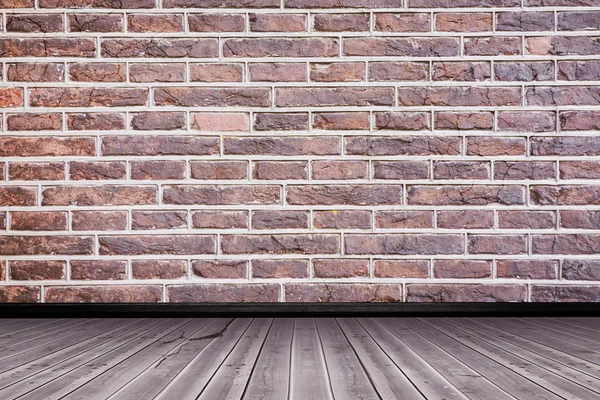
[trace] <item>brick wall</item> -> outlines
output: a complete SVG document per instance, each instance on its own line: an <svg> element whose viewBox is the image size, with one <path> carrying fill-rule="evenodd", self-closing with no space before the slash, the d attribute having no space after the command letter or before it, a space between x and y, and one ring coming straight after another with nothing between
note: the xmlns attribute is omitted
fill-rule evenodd
<svg viewBox="0 0 600 400"><path fill-rule="evenodd" d="M600 301L600 0L81 0L0 0L2 18L0 100L0 302L12 302L409 301Z"/></svg>

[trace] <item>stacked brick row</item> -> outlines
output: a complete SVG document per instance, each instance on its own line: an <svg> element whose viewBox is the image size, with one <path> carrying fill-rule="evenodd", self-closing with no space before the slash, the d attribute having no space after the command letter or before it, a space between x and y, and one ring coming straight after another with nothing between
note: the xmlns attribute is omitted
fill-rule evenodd
<svg viewBox="0 0 600 400"><path fill-rule="evenodd" d="M0 302L279 302L600 301L600 1L591 0L0 0Z"/></svg>

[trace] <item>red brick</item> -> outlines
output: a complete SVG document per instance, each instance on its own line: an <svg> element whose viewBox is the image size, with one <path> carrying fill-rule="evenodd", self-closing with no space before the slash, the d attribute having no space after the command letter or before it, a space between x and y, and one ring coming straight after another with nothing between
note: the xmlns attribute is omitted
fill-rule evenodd
<svg viewBox="0 0 600 400"><path fill-rule="evenodd" d="M72 211L72 229L75 231L102 231L125 230L127 229L127 211Z"/></svg>
<svg viewBox="0 0 600 400"><path fill-rule="evenodd" d="M85 260L74 260L70 262L71 272L70 276L72 280L94 281L99 280L122 280L126 279L126 269L127 263L126 261L100 260L95 260L89 261Z"/></svg>
<svg viewBox="0 0 600 400"><path fill-rule="evenodd" d="M402 185L396 185L304 185L300 186L290 185L286 187L286 197L288 204L307 205L334 205L338 204L349 205L400 205L402 202Z"/></svg>
<svg viewBox="0 0 600 400"><path fill-rule="evenodd" d="M313 262L313 266L314 276L317 278L345 278L368 277L369 273L369 260L345 259L315 259Z"/></svg>
<svg viewBox="0 0 600 400"><path fill-rule="evenodd" d="M313 226L317 229L371 229L372 225L372 215L371 211L355 210L335 210L331 211L313 211Z"/></svg>
<svg viewBox="0 0 600 400"><path fill-rule="evenodd" d="M551 186L537 185L530 187L530 199L532 204L543 205L595 205L600 204L600 197L597 197L600 192L600 186L588 185L569 185Z"/></svg>
<svg viewBox="0 0 600 400"><path fill-rule="evenodd" d="M125 82L126 78L126 65L123 63L71 63L69 66L69 76L72 81L79 82Z"/></svg>
<svg viewBox="0 0 600 400"><path fill-rule="evenodd" d="M307 80L307 68L305 64L297 63L251 63L249 66L249 76L251 81L258 82L302 82Z"/></svg>
<svg viewBox="0 0 600 400"><path fill-rule="evenodd" d="M132 275L133 279L178 279L186 277L187 271L186 262L183 260L132 260Z"/></svg>
<svg viewBox="0 0 600 400"><path fill-rule="evenodd" d="M206 0L202 2L203 7L210 8L280 8L280 0ZM197 0L164 0L163 7L166 8L195 8L199 6Z"/></svg>
<svg viewBox="0 0 600 400"><path fill-rule="evenodd" d="M163 192L163 204L172 204L191 205L195 204L204 205L223 205L246 204L276 204L281 202L281 190L280 186L272 185L254 185L250 186L238 185L178 185L174 186L165 186Z"/></svg>
<svg viewBox="0 0 600 400"><path fill-rule="evenodd" d="M560 123L560 129L566 131L600 130L600 113L592 111L568 111L559 113Z"/></svg>
<svg viewBox="0 0 600 400"><path fill-rule="evenodd" d="M456 278L478 279L491 277L491 268L492 266L490 261L482 260L436 260L434 263L433 270L435 278L447 278L451 279Z"/></svg>
<svg viewBox="0 0 600 400"><path fill-rule="evenodd" d="M37 203L37 192L36 188L32 187L25 187L9 186L7 187L0 187L0 206L4 207L15 206L35 206Z"/></svg>
<svg viewBox="0 0 600 400"><path fill-rule="evenodd" d="M131 116L131 127L135 130L158 130L162 131L169 130L180 130L185 128L186 126L187 115L182 112L142 112L140 113L133 113Z"/></svg>
<svg viewBox="0 0 600 400"><path fill-rule="evenodd" d="M521 105L521 92L520 88L489 87L403 87L398 89L398 101L401 106L517 106Z"/></svg>
<svg viewBox="0 0 600 400"><path fill-rule="evenodd" d="M107 58L137 57L150 58L178 58L185 57L214 58L218 56L218 42L214 39L171 39L167 38L151 39L140 39L106 39L102 42L101 55Z"/></svg>
<svg viewBox="0 0 600 400"><path fill-rule="evenodd" d="M192 116L192 127L201 131L228 132L241 131L249 131L249 116L245 113L194 113Z"/></svg>
<svg viewBox="0 0 600 400"><path fill-rule="evenodd" d="M459 45L458 40L453 38L433 37L409 38L400 37L392 38L371 37L369 38L349 38L344 40L343 49L343 55L348 56L388 56L411 57L459 56Z"/></svg>
<svg viewBox="0 0 600 400"><path fill-rule="evenodd" d="M123 16L116 14L101 14L97 13L91 14L73 13L68 15L68 28L69 32L121 32L123 29Z"/></svg>
<svg viewBox="0 0 600 400"><path fill-rule="evenodd" d="M414 112L377 112L375 115L375 125L377 129L382 130L421 130L430 128L430 118L428 113L420 112L412 113Z"/></svg>
<svg viewBox="0 0 600 400"><path fill-rule="evenodd" d="M468 235L468 252L471 254L527 254L527 244L528 240L526 235Z"/></svg>
<svg viewBox="0 0 600 400"><path fill-rule="evenodd" d="M556 279L556 272L558 268L558 262L550 260L499 260L497 263L497 276L500 278L535 279Z"/></svg>
<svg viewBox="0 0 600 400"><path fill-rule="evenodd" d="M391 62L377 61L369 63L369 81L423 81L429 78L428 72L429 68L427 63L419 62Z"/></svg>
<svg viewBox="0 0 600 400"><path fill-rule="evenodd" d="M59 280L65 279L66 262L62 261L12 261L10 264L10 279L18 281Z"/></svg>
<svg viewBox="0 0 600 400"><path fill-rule="evenodd" d="M436 28L438 31L449 32L477 32L492 31L492 13L438 13L436 16Z"/></svg>
<svg viewBox="0 0 600 400"><path fill-rule="evenodd" d="M17 162L9 162L8 177L9 180L21 180L25 181L32 180L63 180L65 177L65 168L63 163L39 163Z"/></svg>
<svg viewBox="0 0 600 400"><path fill-rule="evenodd" d="M246 179L248 174L248 165L247 161L190 161L191 179L212 180L235 180Z"/></svg>
<svg viewBox="0 0 600 400"><path fill-rule="evenodd" d="M560 286L543 285L536 285L531 287L531 302L551 302L555 303L560 302L598 302L600 299L600 291L598 286L583 286L579 285L575 286L568 286L564 285Z"/></svg>
<svg viewBox="0 0 600 400"><path fill-rule="evenodd" d="M307 113L254 113L254 118L253 125L255 130L260 131L269 131L273 130L278 131L287 131L308 130L309 119Z"/></svg>
<svg viewBox="0 0 600 400"><path fill-rule="evenodd" d="M153 32L162 33L183 32L183 16L176 14L130 14L128 17L128 32Z"/></svg>
<svg viewBox="0 0 600 400"><path fill-rule="evenodd" d="M494 179L499 180L534 180L553 179L555 176L555 162L544 162L538 161L534 162L520 161L511 162L507 161L496 161L494 164Z"/></svg>
<svg viewBox="0 0 600 400"><path fill-rule="evenodd" d="M67 114L67 128L70 130L80 131L95 130L121 130L125 129L125 118L123 114L115 113L79 113L75 114Z"/></svg>
<svg viewBox="0 0 600 400"><path fill-rule="evenodd" d="M25 114L13 114L7 116L7 131L35 131L50 130L54 131L62 129L62 115L57 113L45 114L23 113Z"/></svg>
<svg viewBox="0 0 600 400"><path fill-rule="evenodd" d="M499 31L550 31L554 30L554 14L551 12L500 12L496 14L497 21L496 28Z"/></svg>
<svg viewBox="0 0 600 400"><path fill-rule="evenodd" d="M454 186L409 186L407 190L408 200L408 204L421 205L481 205L494 204L513 205L524 204L524 188L519 186L459 185Z"/></svg>
<svg viewBox="0 0 600 400"><path fill-rule="evenodd" d="M292 211L294 210L278 211L273 210L265 211L260 210L251 212L252 228L258 230L265 229L309 229L309 214L305 211Z"/></svg>
<svg viewBox="0 0 600 400"><path fill-rule="evenodd" d="M307 24L305 15L299 14L249 14L250 30L254 32L301 32L306 31Z"/></svg>
<svg viewBox="0 0 600 400"><path fill-rule="evenodd" d="M280 286L276 284L205 284L183 285L168 285L169 302L234 302L238 303L251 302L275 302L279 301L280 295Z"/></svg>
<svg viewBox="0 0 600 400"><path fill-rule="evenodd" d="M34 107L95 107L99 106L114 107L141 106L146 104L148 96L148 90L135 88L35 88L30 90L30 105Z"/></svg>
<svg viewBox="0 0 600 400"><path fill-rule="evenodd" d="M338 55L339 51L339 45L338 40L331 38L240 38L238 39L225 39L223 43L223 53L225 57L334 57Z"/></svg>
<svg viewBox="0 0 600 400"><path fill-rule="evenodd" d="M334 14L328 13L326 14L314 14L313 19L313 29L318 32L365 32L369 30L370 22L370 18L369 14Z"/></svg>
<svg viewBox="0 0 600 400"><path fill-rule="evenodd" d="M185 161L167 160L155 160L151 161L135 161L131 163L131 178L135 180L161 180L184 179L186 170Z"/></svg>
<svg viewBox="0 0 600 400"><path fill-rule="evenodd" d="M122 179L126 179L126 164L123 162L71 162L69 165L70 179L77 180L101 180Z"/></svg>
<svg viewBox="0 0 600 400"><path fill-rule="evenodd" d="M276 102L276 106L281 107L313 107L336 106L388 106L393 105L394 101L393 97L394 93L392 88L384 87L380 88L376 87L349 87L327 88L315 87L317 88L278 88L275 90Z"/></svg>
<svg viewBox="0 0 600 400"><path fill-rule="evenodd" d="M402 278L425 279L429 277L429 262L425 260L417 260L413 261L409 260L376 260L374 263L374 275L378 278Z"/></svg>
<svg viewBox="0 0 600 400"><path fill-rule="evenodd" d="M183 211L132 211L132 230L146 230L169 229L183 229L187 228L187 213L184 209Z"/></svg>
<svg viewBox="0 0 600 400"><path fill-rule="evenodd" d="M185 64L175 63L162 64L156 63L135 63L130 65L129 70L129 77L132 82L146 83L153 82L184 82L186 74L185 70L186 70Z"/></svg>
<svg viewBox="0 0 600 400"><path fill-rule="evenodd" d="M555 219L556 221L555 213L548 211L528 211L530 210L522 211L513 210L509 211L498 211L499 227L503 229L550 229L554 228L556 224Z"/></svg>
<svg viewBox="0 0 600 400"><path fill-rule="evenodd" d="M472 161L434 161L433 173L434 179L439 179L454 180L458 179L463 180L486 180L490 178L490 170L491 168L490 163L486 162Z"/></svg>
<svg viewBox="0 0 600 400"><path fill-rule="evenodd" d="M312 175L313 179L322 180L341 180L364 179L368 177L368 163L364 161L312 161Z"/></svg>
<svg viewBox="0 0 600 400"><path fill-rule="evenodd" d="M63 287L57 286L48 288L46 291L45 301L48 303L143 303L156 303L161 301L162 295L162 288L159 286L110 285L111 286L83 286Z"/></svg>
<svg viewBox="0 0 600 400"><path fill-rule="evenodd" d="M63 30L63 16L60 14L8 14L6 17L6 25L5 27L7 32L33 33L37 32L46 33L59 32Z"/></svg>
<svg viewBox="0 0 600 400"><path fill-rule="evenodd" d="M96 57L96 40L92 38L46 38L42 39L34 38L24 38L20 39L12 38L0 38L0 57Z"/></svg>
<svg viewBox="0 0 600 400"><path fill-rule="evenodd" d="M493 227L494 223L494 215L493 211L466 210L464 211L437 211L437 227L447 229L489 229Z"/></svg>
<svg viewBox="0 0 600 400"><path fill-rule="evenodd" d="M379 179L406 180L426 179L430 177L429 170L429 162L425 161L376 161L373 163L374 169L374 178Z"/></svg>
<svg viewBox="0 0 600 400"><path fill-rule="evenodd" d="M375 28L377 31L392 32L427 32L431 30L430 25L429 14L423 13L377 13L375 16Z"/></svg>
<svg viewBox="0 0 600 400"><path fill-rule="evenodd" d="M599 250L599 245L600 235L590 234L562 234L558 235L532 235L532 254L563 254L586 255L592 255L597 254Z"/></svg>
<svg viewBox="0 0 600 400"><path fill-rule="evenodd" d="M197 211L192 213L192 225L194 228L205 229L248 229L248 211L236 211L214 210L204 210L202 211Z"/></svg>
<svg viewBox="0 0 600 400"><path fill-rule="evenodd" d="M382 155L431 155L436 154L451 155L455 155L459 154L461 145L459 138L455 137L445 137L409 136L399 137L395 136L381 137L361 137L358 136L346 138L346 154L375 156Z"/></svg>
<svg viewBox="0 0 600 400"><path fill-rule="evenodd" d="M454 130L491 130L494 126L494 114L490 112L453 112L442 111L438 112L435 112L435 118L434 125L437 130L443 129Z"/></svg>
<svg viewBox="0 0 600 400"><path fill-rule="evenodd" d="M289 235L280 234L276 235L223 235L221 239L222 252L225 254L339 254L340 250L340 239L339 235L312 234L299 234Z"/></svg>
<svg viewBox="0 0 600 400"><path fill-rule="evenodd" d="M64 65L56 63L14 63L12 64L7 64L7 75L8 81L25 82L60 82L64 81Z"/></svg>
<svg viewBox="0 0 600 400"><path fill-rule="evenodd" d="M0 88L0 108L12 107L23 106L23 89L17 88ZM1 46L0 51L1 53Z"/></svg>
<svg viewBox="0 0 600 400"><path fill-rule="evenodd" d="M13 235L11 236L0 236L0 255L91 255L94 251L94 238L87 236L64 236L60 235L50 236L21 236Z"/></svg>
<svg viewBox="0 0 600 400"><path fill-rule="evenodd" d="M349 82L364 81L366 72L365 69L366 68L365 63L357 62L353 63L310 63L310 80L316 82Z"/></svg>
<svg viewBox="0 0 600 400"><path fill-rule="evenodd" d="M308 179L308 163L304 161L292 162L294 161L286 162L280 162L261 161L253 163L252 172L252 178L260 180L293 180Z"/></svg>
<svg viewBox="0 0 600 400"><path fill-rule="evenodd" d="M512 155L510 156L524 155L526 146L525 139L520 137L467 137L467 155L478 156L489 156Z"/></svg>
<svg viewBox="0 0 600 400"><path fill-rule="evenodd" d="M268 137L251 137L247 138L235 137L225 137L223 141L224 154L239 155L275 155L279 157L301 155L334 155L340 153L340 147L339 138L335 137L280 137L270 136Z"/></svg>
<svg viewBox="0 0 600 400"><path fill-rule="evenodd" d="M526 285L472 284L407 284L406 302L525 302L527 294L527 289Z"/></svg>
<svg viewBox="0 0 600 400"><path fill-rule="evenodd" d="M560 226L564 228L579 229L600 229L600 213L596 211L582 210L560 210Z"/></svg>
<svg viewBox="0 0 600 400"><path fill-rule="evenodd" d="M562 274L561 278L569 280L579 280L596 281L600 279L600 265L597 260L582 260L573 259L569 260L564 260L561 267Z"/></svg>
<svg viewBox="0 0 600 400"><path fill-rule="evenodd" d="M192 262L192 271L197 277L211 279L242 279L247 277L248 262L244 260L200 260Z"/></svg>
<svg viewBox="0 0 600 400"><path fill-rule="evenodd" d="M437 81L484 81L489 80L491 73L491 68L489 63L483 62L433 62L432 80Z"/></svg>
<svg viewBox="0 0 600 400"><path fill-rule="evenodd" d="M189 28L191 32L243 32L245 29L245 20L243 14L192 14L188 16Z"/></svg>
<svg viewBox="0 0 600 400"><path fill-rule="evenodd" d="M337 284L285 284L285 295L286 302L402 302L402 289L400 285L382 284L351 283Z"/></svg>
<svg viewBox="0 0 600 400"><path fill-rule="evenodd" d="M485 37L465 38L464 45L464 55L469 56L499 56L520 55L522 52L522 39L518 37L495 36L497 37Z"/></svg>
<svg viewBox="0 0 600 400"><path fill-rule="evenodd" d="M40 8L105 8L128 9L134 9L153 8L155 5L155 0L40 0Z"/></svg>
<svg viewBox="0 0 600 400"><path fill-rule="evenodd" d="M422 229L433 228L433 211L376 211L375 214L376 227L382 229Z"/></svg>
<svg viewBox="0 0 600 400"><path fill-rule="evenodd" d="M499 81L521 81L525 82L536 81L549 81L554 80L554 62L496 62L494 66L495 79Z"/></svg>
<svg viewBox="0 0 600 400"><path fill-rule="evenodd" d="M200 64L196 63L192 63L190 66L190 81L207 82L241 82L244 74L243 72L244 68L243 64L227 64L205 63ZM166 67L167 69L170 64L169 63Z"/></svg>
<svg viewBox="0 0 600 400"><path fill-rule="evenodd" d="M4 303L36 303L40 301L40 295L41 291L39 287L31 286L2 286L0 289L0 301Z"/></svg>
<svg viewBox="0 0 600 400"><path fill-rule="evenodd" d="M215 237L207 235L181 235L177 236L161 235L126 235L122 236L101 236L98 238L99 242L99 255L164 255L168 254L179 255L208 254L214 254L216 250L215 241Z"/></svg>
<svg viewBox="0 0 600 400"><path fill-rule="evenodd" d="M345 235L345 253L350 255L367 254L378 254L387 255L391 254L400 255L413 255L420 254L425 255L448 254L460 254L464 253L464 239L462 235L454 234L379 234L373 235L353 234Z"/></svg>
<svg viewBox="0 0 600 400"><path fill-rule="evenodd" d="M530 111L522 112L511 112L505 111L498 113L498 129L507 131L528 132L539 132L554 131L556 128L556 114L552 112L534 112Z"/></svg>
<svg viewBox="0 0 600 400"><path fill-rule="evenodd" d="M252 278L286 278L290 279L301 278L307 278L308 274L309 264L307 260L286 259L276 260L269 260L257 259L252 261Z"/></svg>
<svg viewBox="0 0 600 400"><path fill-rule="evenodd" d="M220 138L216 137L204 136L176 136L172 135L166 136L151 136L138 135L134 136L108 136L102 138L102 155L209 155L218 154Z"/></svg>
<svg viewBox="0 0 600 400"><path fill-rule="evenodd" d="M69 205L86 206L115 205L130 205L157 204L157 188L153 186L108 185L103 186L61 186L47 187L42 190L42 205L61 205L65 206Z"/></svg>
<svg viewBox="0 0 600 400"><path fill-rule="evenodd" d="M67 229L67 214L64 212L52 212L24 211L20 212L14 211L11 214L11 230L36 231L58 231Z"/></svg>
<svg viewBox="0 0 600 400"><path fill-rule="evenodd" d="M163 87L155 89L154 98L156 105L169 106L180 106L207 107L211 106L224 107L230 106L235 107L267 107L271 105L271 91L267 88L217 88L195 87Z"/></svg>
<svg viewBox="0 0 600 400"><path fill-rule="evenodd" d="M558 64L557 78L562 81L562 80L566 81L595 80L600 73L600 61L591 60L587 61L559 61Z"/></svg>

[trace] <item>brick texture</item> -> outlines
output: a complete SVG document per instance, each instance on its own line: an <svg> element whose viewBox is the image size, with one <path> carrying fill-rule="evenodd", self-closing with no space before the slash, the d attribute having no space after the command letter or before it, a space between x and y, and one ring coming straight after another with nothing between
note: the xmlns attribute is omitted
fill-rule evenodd
<svg viewBox="0 0 600 400"><path fill-rule="evenodd" d="M0 0L0 302L359 302L600 301L600 2L591 0Z"/></svg>

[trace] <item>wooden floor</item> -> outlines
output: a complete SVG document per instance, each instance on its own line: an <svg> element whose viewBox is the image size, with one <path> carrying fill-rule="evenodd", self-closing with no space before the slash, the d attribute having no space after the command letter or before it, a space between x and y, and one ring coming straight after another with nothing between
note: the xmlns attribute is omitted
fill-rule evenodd
<svg viewBox="0 0 600 400"><path fill-rule="evenodd" d="M244 319L0 319L0 399L169 399L287 399L314 400L337 399L486 399L490 400L515 399L600 399L600 318L456 318L394 319L390 318Z"/></svg>

